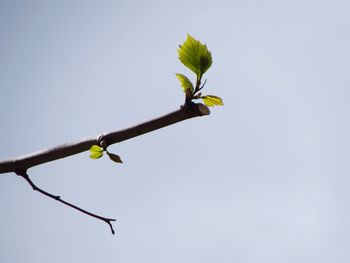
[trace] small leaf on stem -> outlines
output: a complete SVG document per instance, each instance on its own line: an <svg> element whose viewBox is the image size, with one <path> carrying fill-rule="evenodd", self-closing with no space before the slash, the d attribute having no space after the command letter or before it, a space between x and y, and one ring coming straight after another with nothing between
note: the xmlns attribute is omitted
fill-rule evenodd
<svg viewBox="0 0 350 263"><path fill-rule="evenodd" d="M222 106L224 105L222 99L219 97L212 95L208 95L200 97L203 101L205 105L210 106L220 106L218 105Z"/></svg>
<svg viewBox="0 0 350 263"><path fill-rule="evenodd" d="M177 72L176 76L179 80L182 88L185 93L187 89L190 89L191 92L193 92L194 88L192 83L185 75L178 73Z"/></svg>
<svg viewBox="0 0 350 263"><path fill-rule="evenodd" d="M123 163L123 162L120 157L119 155L114 154L107 151L108 152L106 152L110 159L113 161L117 163Z"/></svg>
<svg viewBox="0 0 350 263"><path fill-rule="evenodd" d="M95 159L97 159L103 156L103 150L104 152L103 148L97 145L93 145L90 149L90 158Z"/></svg>

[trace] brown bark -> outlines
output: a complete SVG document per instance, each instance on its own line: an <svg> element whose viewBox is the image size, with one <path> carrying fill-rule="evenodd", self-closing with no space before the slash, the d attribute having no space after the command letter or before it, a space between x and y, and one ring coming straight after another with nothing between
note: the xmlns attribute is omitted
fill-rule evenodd
<svg viewBox="0 0 350 263"><path fill-rule="evenodd" d="M98 145L103 147L126 140L176 123L191 118L210 114L209 108L202 104L191 103L191 104L182 107L178 110L163 116L140 124L123 130L111 132L104 134L89 137L73 142L64 144L51 148L21 156L5 160L0 161L0 173L24 171L34 166L70 156L76 154L89 150L92 145Z"/></svg>

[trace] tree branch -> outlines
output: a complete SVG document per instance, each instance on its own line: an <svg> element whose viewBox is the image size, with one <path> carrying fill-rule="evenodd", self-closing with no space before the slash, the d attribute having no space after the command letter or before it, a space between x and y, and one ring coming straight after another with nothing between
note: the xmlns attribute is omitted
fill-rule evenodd
<svg viewBox="0 0 350 263"><path fill-rule="evenodd" d="M22 177L30 184L33 189L34 190L46 196L64 204L65 205L75 209L83 213L100 220L103 221L108 224L110 228L113 235L115 234L115 232L111 223L112 221L116 221L116 219L106 218L87 211L70 203L66 201L62 200L60 196L56 196L49 193L36 186L31 180L25 170L21 170L23 171L16 171L16 174Z"/></svg>
<svg viewBox="0 0 350 263"><path fill-rule="evenodd" d="M31 167L76 154L89 150L92 145L99 145L103 147L129 139L170 125L191 118L210 114L209 108L200 103L196 104L191 102L183 106L178 110L163 116L129 128L122 130L85 138L79 140L75 142L63 144L52 148L43 150L14 158L0 161L0 173L14 172L19 171L25 171Z"/></svg>

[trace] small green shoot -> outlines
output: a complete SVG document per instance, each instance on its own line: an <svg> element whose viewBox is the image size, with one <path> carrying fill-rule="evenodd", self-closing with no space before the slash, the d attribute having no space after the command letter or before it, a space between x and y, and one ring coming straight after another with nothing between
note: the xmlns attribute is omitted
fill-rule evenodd
<svg viewBox="0 0 350 263"><path fill-rule="evenodd" d="M119 155L118 155L111 153L106 149L97 145L93 145L90 149L90 158L94 159L98 159L102 157L103 155L104 150L108 156L111 160L117 163L123 163Z"/></svg>
<svg viewBox="0 0 350 263"><path fill-rule="evenodd" d="M94 159L98 159L102 157L103 155L103 151L105 150L101 147L97 145L93 145L90 149L90 158Z"/></svg>
<svg viewBox="0 0 350 263"><path fill-rule="evenodd" d="M214 106L219 105L223 106L223 100L219 97L212 95L208 95L202 96L201 90L203 89L206 83L206 79L201 85L203 74L211 67L212 63L212 56L206 45L197 40L188 34L186 40L183 44L179 46L178 52L180 61L196 75L196 85L194 86L190 80L183 74L177 73L176 76L179 80L182 88L186 95L186 99L190 101L194 99L202 99L205 105L210 106Z"/></svg>

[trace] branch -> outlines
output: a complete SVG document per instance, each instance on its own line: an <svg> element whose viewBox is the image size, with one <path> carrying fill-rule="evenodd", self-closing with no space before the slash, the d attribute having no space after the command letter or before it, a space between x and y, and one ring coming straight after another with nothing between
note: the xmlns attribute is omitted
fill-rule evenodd
<svg viewBox="0 0 350 263"><path fill-rule="evenodd" d="M76 154L89 150L92 145L99 145L104 147L116 143L144 134L176 123L191 118L210 114L209 108L202 104L196 104L191 102L184 105L178 110L163 116L135 126L133 127L122 130L82 139L75 142L63 144L55 147L10 159L0 161L0 173L14 172L19 171L25 171L31 167Z"/></svg>
<svg viewBox="0 0 350 263"><path fill-rule="evenodd" d="M30 184L33 189L34 190L46 196L64 204L79 211L90 216L98 219L108 224L110 228L113 235L115 234L115 232L111 223L112 221L116 221L116 219L112 219L103 217L92 213L82 209L68 202L61 199L60 196L56 196L49 193L41 189L34 184L29 177L26 171L22 170L24 171L17 171L16 174L22 177Z"/></svg>

